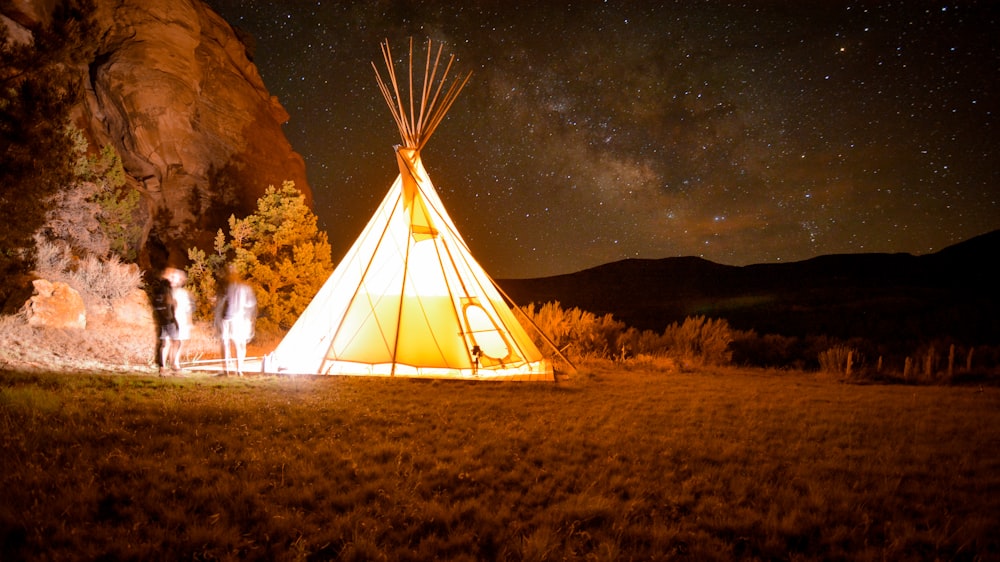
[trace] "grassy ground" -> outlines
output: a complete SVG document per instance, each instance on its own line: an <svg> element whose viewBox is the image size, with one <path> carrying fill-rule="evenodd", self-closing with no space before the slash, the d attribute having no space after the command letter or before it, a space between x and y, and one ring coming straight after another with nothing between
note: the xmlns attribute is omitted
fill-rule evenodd
<svg viewBox="0 0 1000 562"><path fill-rule="evenodd" d="M339 560L676 560L999 560L1000 551L1000 388L848 385L810 375L731 371L662 373L592 366L570 381L557 383L475 383L354 378L188 377L0 371L0 559Z"/></svg>

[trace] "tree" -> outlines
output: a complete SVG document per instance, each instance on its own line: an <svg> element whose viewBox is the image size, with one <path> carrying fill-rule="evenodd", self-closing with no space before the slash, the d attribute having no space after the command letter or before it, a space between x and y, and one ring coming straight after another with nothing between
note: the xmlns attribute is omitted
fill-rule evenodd
<svg viewBox="0 0 1000 562"><path fill-rule="evenodd" d="M119 156L113 147L106 145L96 154L88 156L88 144L82 132L71 125L69 129L76 156L74 171L75 180L52 196L45 223L39 232L46 240L66 242L79 256L93 254L103 258L113 255L126 261L135 261L142 235L142 224L139 192L127 186L126 175Z"/></svg>
<svg viewBox="0 0 1000 562"><path fill-rule="evenodd" d="M306 203L305 198L292 181L286 181L279 190L270 185L258 201L256 212L242 219L231 216L228 222L229 237L220 229L215 242L215 252L212 256L196 248L188 251L192 263L188 270L189 279L193 289L204 302L207 291L215 289L214 281L206 278L220 273L227 263L255 289L258 303L258 329L269 332L289 329L333 271L331 251L326 234L317 230L317 219Z"/></svg>
<svg viewBox="0 0 1000 562"><path fill-rule="evenodd" d="M218 291L218 279L223 276L223 272L227 258L227 248L225 235L220 228L215 239L213 253L208 253L199 248L189 248L187 253L190 263L187 269L188 279L187 288L190 292L195 305L195 317L204 319L213 317Z"/></svg>
<svg viewBox="0 0 1000 562"><path fill-rule="evenodd" d="M73 143L66 130L70 109L80 96L84 64L91 58L93 51L93 5L89 1L70 1L59 4L50 25L31 29L33 41L26 43L11 42L6 26L0 21L0 157L0 221L4 226L0 231L0 276L12 275L29 269L33 260L34 234L43 223L52 195L73 180Z"/></svg>

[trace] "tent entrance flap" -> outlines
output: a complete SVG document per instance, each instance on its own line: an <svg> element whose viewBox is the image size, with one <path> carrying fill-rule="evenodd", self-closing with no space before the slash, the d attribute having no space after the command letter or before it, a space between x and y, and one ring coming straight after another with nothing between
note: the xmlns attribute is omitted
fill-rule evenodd
<svg viewBox="0 0 1000 562"><path fill-rule="evenodd" d="M467 329L473 347L478 346L482 356L496 360L507 362L511 362L511 347L497 324L477 302L466 303L463 310Z"/></svg>

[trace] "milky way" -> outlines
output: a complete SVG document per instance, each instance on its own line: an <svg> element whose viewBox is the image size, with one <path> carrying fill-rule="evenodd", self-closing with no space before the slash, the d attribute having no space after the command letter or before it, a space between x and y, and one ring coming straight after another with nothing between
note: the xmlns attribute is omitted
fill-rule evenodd
<svg viewBox="0 0 1000 562"><path fill-rule="evenodd" d="M401 65L409 40L443 42L459 72L473 72L471 80L423 152L423 160L445 204L475 255L494 278L531 277L571 272L620 259L695 255L732 265L799 260L830 253L885 252L928 253L1000 227L997 82L1000 77L1000 42L992 37L1000 18L998 3L880 2L568 2L375 2L365 3L213 0L208 2L236 27L252 36L253 57L269 89L291 113L285 131L294 148L304 156L321 226L328 231L337 261L353 241L398 173L391 147L400 139L377 88L371 61L381 64L380 41L388 38Z"/></svg>

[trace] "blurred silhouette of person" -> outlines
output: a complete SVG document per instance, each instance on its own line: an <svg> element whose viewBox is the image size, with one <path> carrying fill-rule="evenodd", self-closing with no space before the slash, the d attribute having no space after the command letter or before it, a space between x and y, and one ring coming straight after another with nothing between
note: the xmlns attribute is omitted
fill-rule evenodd
<svg viewBox="0 0 1000 562"><path fill-rule="evenodd" d="M186 272L178 269L170 268L164 276L170 281L172 299L174 304L174 322L176 326L176 333L169 340L165 350L164 365L170 365L175 372L180 370L180 361L185 342L190 339L193 323L194 304L189 292L184 286L187 280Z"/></svg>
<svg viewBox="0 0 1000 562"><path fill-rule="evenodd" d="M231 374L231 359L235 350L236 372L238 376L243 376L243 370L246 354L247 345L254 335L254 326L257 308L257 302L252 288L243 281L231 264L228 269L227 283L216 309L216 323L219 329L225 363L225 374Z"/></svg>
<svg viewBox="0 0 1000 562"><path fill-rule="evenodd" d="M177 324L175 316L176 304L173 299L172 289L170 281L167 277L167 271L153 282L151 298L153 310L153 317L158 331L156 355L156 360L160 375L163 376L164 372L167 367L168 351L172 342L177 336Z"/></svg>

